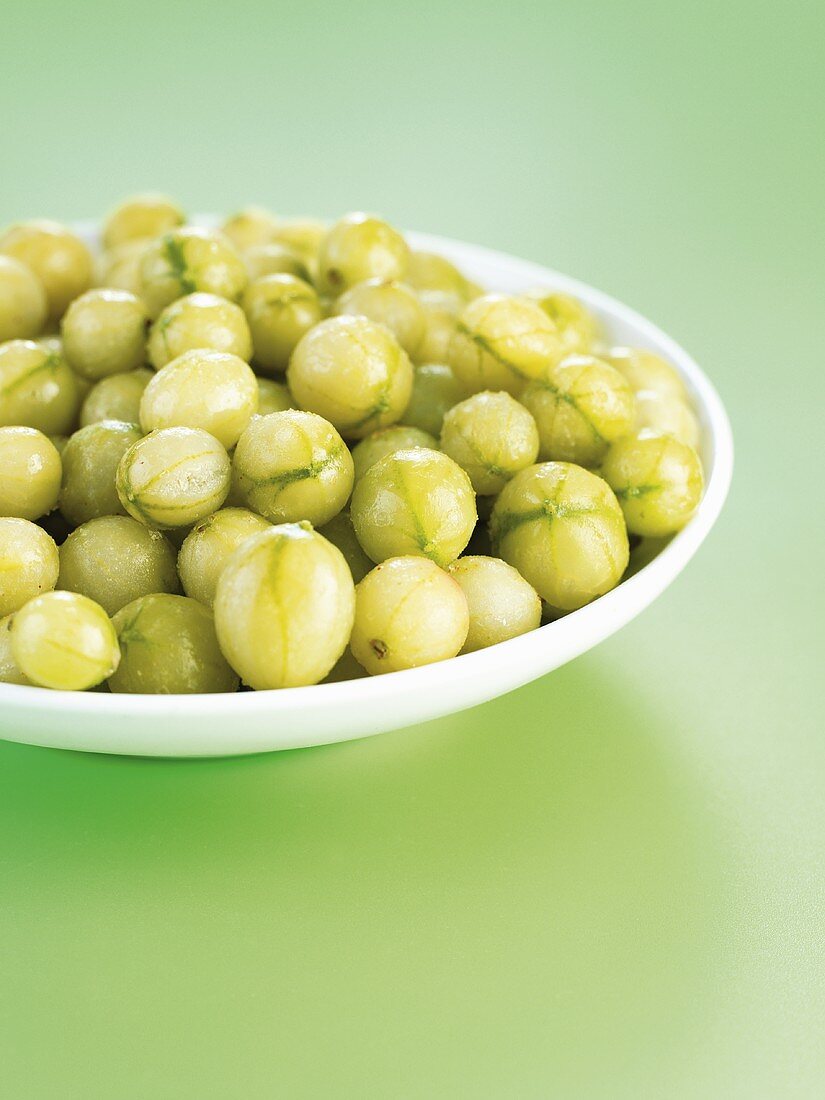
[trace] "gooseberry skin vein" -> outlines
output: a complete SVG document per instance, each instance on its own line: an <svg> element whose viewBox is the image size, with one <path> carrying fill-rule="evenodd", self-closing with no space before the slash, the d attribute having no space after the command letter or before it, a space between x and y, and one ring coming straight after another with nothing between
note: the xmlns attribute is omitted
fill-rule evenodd
<svg viewBox="0 0 825 1100"><path fill-rule="evenodd" d="M49 355L43 362L33 367L27 372L18 376L18 377L2 389L3 396L7 396L12 394L29 382L32 378L38 374L56 369L61 363L61 357L56 355Z"/></svg>
<svg viewBox="0 0 825 1100"><path fill-rule="evenodd" d="M192 294L197 288L197 284L188 276L188 267L182 242L170 235L164 239L164 252L169 264L171 272L180 285L182 291L186 294Z"/></svg>

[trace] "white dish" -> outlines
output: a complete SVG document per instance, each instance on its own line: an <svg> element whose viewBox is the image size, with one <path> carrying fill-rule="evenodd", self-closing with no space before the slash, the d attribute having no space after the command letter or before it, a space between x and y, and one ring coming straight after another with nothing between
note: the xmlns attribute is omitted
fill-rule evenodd
<svg viewBox="0 0 825 1100"><path fill-rule="evenodd" d="M616 300L580 282L538 265L477 246L417 233L408 234L413 247L443 252L475 281L488 289L515 293L537 285L575 294L598 315L611 342L656 350L676 366L690 390L702 427L702 454L707 482L704 498L691 522L651 561L615 589L588 606L540 629L492 648L419 669L348 682L266 692L216 695L156 696L56 692L35 688L0 684L0 735L7 740L67 749L151 756L222 756L318 745L362 737L433 719L490 700L555 669L612 635L649 605L670 584L692 558L718 518L728 492L733 466L733 440L728 418L716 390L691 357L656 326Z"/></svg>

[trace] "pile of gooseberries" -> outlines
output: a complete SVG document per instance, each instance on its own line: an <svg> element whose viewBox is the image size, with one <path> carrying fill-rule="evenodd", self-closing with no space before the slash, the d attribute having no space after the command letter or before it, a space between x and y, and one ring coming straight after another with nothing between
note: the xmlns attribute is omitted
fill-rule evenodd
<svg viewBox="0 0 825 1100"><path fill-rule="evenodd" d="M0 233L0 681L55 689L145 693L226 692L294 687L414 668L510 640L586 605L621 582L635 546L670 537L688 522L703 494L698 425L680 374L652 350L609 346L589 309L568 294L527 286L521 294L487 293L442 255L411 249L401 232L375 216L351 213L335 223L280 218L257 206L241 210L216 229L191 224L175 201L144 194L123 202L105 220L95 249L64 225L44 220L22 222Z"/></svg>

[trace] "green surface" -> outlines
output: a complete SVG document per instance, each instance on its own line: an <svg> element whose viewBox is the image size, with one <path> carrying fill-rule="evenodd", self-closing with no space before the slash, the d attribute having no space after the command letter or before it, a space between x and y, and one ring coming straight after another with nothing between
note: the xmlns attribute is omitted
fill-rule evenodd
<svg viewBox="0 0 825 1100"><path fill-rule="evenodd" d="M90 216L136 186L165 187L194 209L226 208L254 199L291 213L373 207L400 224L462 237L558 266L630 302L683 342L716 380L734 419L738 465L730 504L709 542L679 581L644 616L596 651L509 698L423 728L333 748L208 764L117 760L0 745L0 1095L41 1099L330 1097L809 1098L825 1090L822 932L825 832L822 643L822 363L823 9L821 3L612 4L275 6L246 0L223 6L9 3L3 7L0 216Z"/></svg>

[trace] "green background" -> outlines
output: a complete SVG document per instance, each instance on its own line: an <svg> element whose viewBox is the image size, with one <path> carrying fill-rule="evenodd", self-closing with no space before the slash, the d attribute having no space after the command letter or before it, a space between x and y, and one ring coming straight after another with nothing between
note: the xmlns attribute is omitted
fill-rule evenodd
<svg viewBox="0 0 825 1100"><path fill-rule="evenodd" d="M710 540L682 578L642 617L603 646L541 681L477 710L370 741L258 758L186 763L92 757L0 744L0 1095L31 1098L264 1097L816 1097L825 1090L822 919L825 818L822 600L823 214L823 4L792 3L360 4L43 4L6 0L2 13L0 222L24 216L90 217L136 188L165 188L195 210L229 209L254 200L291 214L375 208L399 224L468 239L553 265L609 291L650 316L685 345L716 381L734 420L738 464L730 503Z"/></svg>

